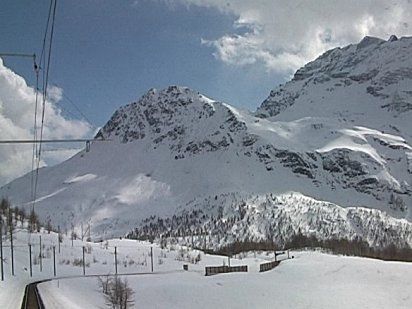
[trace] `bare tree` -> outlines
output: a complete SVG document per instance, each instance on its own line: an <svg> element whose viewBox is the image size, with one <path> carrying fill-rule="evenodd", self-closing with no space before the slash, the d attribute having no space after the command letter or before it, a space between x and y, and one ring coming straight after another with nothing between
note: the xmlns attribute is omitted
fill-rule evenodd
<svg viewBox="0 0 412 309"><path fill-rule="evenodd" d="M8 200L4 198L2 198L0 204L0 212L2 215L6 215L8 210L10 206Z"/></svg>
<svg viewBox="0 0 412 309"><path fill-rule="evenodd" d="M13 231L15 226L13 218L13 212L11 208L9 208L9 211L7 215L7 225L9 230L10 236L11 240L12 239Z"/></svg>
<svg viewBox="0 0 412 309"><path fill-rule="evenodd" d="M38 217L34 210L35 209L32 209L29 216L29 230L30 232L34 232L35 230L39 228L39 224Z"/></svg>
<svg viewBox="0 0 412 309"><path fill-rule="evenodd" d="M19 214L19 219L21 223L22 228L24 226L24 222L26 219L26 213L24 209L22 208L23 209L19 209L18 216Z"/></svg>
<svg viewBox="0 0 412 309"><path fill-rule="evenodd" d="M111 280L111 279L109 275L106 275L102 277L100 275L98 278L98 284L101 289L102 287L102 293L106 295L108 295L109 288L109 284Z"/></svg>
<svg viewBox="0 0 412 309"><path fill-rule="evenodd" d="M128 283L127 279L122 280L119 276L115 275L115 276L109 279L108 275L105 279L99 279L99 284L102 288L106 301L107 305L112 307L114 309L124 309L131 308L134 304L133 296L134 292L130 287Z"/></svg>
<svg viewBox="0 0 412 309"><path fill-rule="evenodd" d="M46 229L48 233L49 235L50 233L53 229L51 222L51 219L49 218L47 218L46 227Z"/></svg>

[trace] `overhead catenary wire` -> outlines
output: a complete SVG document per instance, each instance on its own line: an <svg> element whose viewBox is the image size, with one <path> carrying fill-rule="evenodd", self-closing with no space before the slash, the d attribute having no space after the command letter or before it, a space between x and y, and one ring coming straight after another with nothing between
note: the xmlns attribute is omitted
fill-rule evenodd
<svg viewBox="0 0 412 309"><path fill-rule="evenodd" d="M82 112L78 105L74 103L74 101L66 94L64 92L62 96L75 108L75 109L83 119L87 121L93 128L97 128L97 126ZM57 87L62 88L62 87L53 80L51 79L53 85ZM66 112L70 113L70 112L66 110ZM71 114L74 116L74 115L72 112Z"/></svg>
<svg viewBox="0 0 412 309"><path fill-rule="evenodd" d="M39 81L39 73L40 67L36 64L35 57L34 58L34 66L36 82L35 87L35 100L34 115L33 136L33 141L37 140L37 115L38 103ZM38 143L34 142L32 146L32 163L31 184L31 197L33 201L34 199L34 172L33 174L35 164L35 160L37 152L37 144Z"/></svg>
<svg viewBox="0 0 412 309"><path fill-rule="evenodd" d="M103 141L107 142L112 140L108 139L98 139L90 138L88 139L43 139L42 141L38 140L0 140L0 144L27 144L38 143L36 144L45 143L72 143L85 142L96 141L100 142Z"/></svg>
<svg viewBox="0 0 412 309"><path fill-rule="evenodd" d="M35 58L35 54L19 53L14 53L0 52L0 56L3 57L3 56L6 57L14 57Z"/></svg>
<svg viewBox="0 0 412 309"><path fill-rule="evenodd" d="M40 140L38 154L38 164L41 159L41 152L44 129L45 112L47 96L48 86L48 81L50 68L50 64L52 51L52 46L54 30L56 7L57 0L52 0L51 3L54 3L53 10L53 17L51 23L51 27L49 43L47 62L46 68L43 71L45 75L45 79L43 83L43 92L42 113L40 131ZM47 30L48 26L47 28L46 26L46 32ZM49 17L50 19L50 14Z"/></svg>
<svg viewBox="0 0 412 309"><path fill-rule="evenodd" d="M48 15L45 32L43 40L43 44L40 59L41 68L43 73L42 94L42 113L40 131L39 141L39 146L36 153L35 157L36 163L36 171L34 177L34 186L32 200L32 211L34 212L37 193L39 171L41 159L42 142L44 129L45 112L47 96L48 76L49 76L51 56L55 21L56 13L57 0L51 0L49 8ZM35 123L36 127L35 132L34 144L36 144L37 138L37 107L36 105L35 119ZM48 36L49 40L48 50L46 50L46 45ZM49 33L49 27L51 27L50 34ZM47 54L47 64L46 61L46 52ZM32 175L34 172L32 169ZM36 89L36 93L38 92Z"/></svg>

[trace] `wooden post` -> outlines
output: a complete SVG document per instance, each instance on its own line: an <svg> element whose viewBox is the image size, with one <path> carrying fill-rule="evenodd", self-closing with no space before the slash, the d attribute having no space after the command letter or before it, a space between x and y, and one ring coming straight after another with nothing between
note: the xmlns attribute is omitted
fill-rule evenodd
<svg viewBox="0 0 412 309"><path fill-rule="evenodd" d="M71 240L72 246L73 248L74 233L74 226L72 222L71 227Z"/></svg>
<svg viewBox="0 0 412 309"><path fill-rule="evenodd" d="M117 276L118 271L117 266L117 248L115 245L115 252L114 250L115 260L115 273Z"/></svg>
<svg viewBox="0 0 412 309"><path fill-rule="evenodd" d="M39 258L40 272L42 272L42 246L41 235L39 236L40 242Z"/></svg>
<svg viewBox="0 0 412 309"><path fill-rule="evenodd" d="M0 215L0 255L1 273L1 281L4 281L4 274L3 257L3 250L2 233L2 219Z"/></svg>
<svg viewBox="0 0 412 309"><path fill-rule="evenodd" d="M54 277L56 277L56 267L55 252L55 246L53 246L53 263L54 269L53 267L54 271Z"/></svg>
<svg viewBox="0 0 412 309"><path fill-rule="evenodd" d="M85 247L84 246L82 247L83 251L83 275L85 275Z"/></svg>
<svg viewBox="0 0 412 309"><path fill-rule="evenodd" d="M30 277L32 277L32 255L31 244L29 244L29 263L30 273Z"/></svg>
<svg viewBox="0 0 412 309"><path fill-rule="evenodd" d="M151 247L151 271L153 272L154 271L153 268L153 247Z"/></svg>
<svg viewBox="0 0 412 309"><path fill-rule="evenodd" d="M12 276L16 275L15 274L14 269L14 253L13 236L13 229L11 225L10 230L10 234L11 250L11 260Z"/></svg>
<svg viewBox="0 0 412 309"><path fill-rule="evenodd" d="M60 226L58 226L58 252L60 255L60 242L62 235L61 237L61 233Z"/></svg>

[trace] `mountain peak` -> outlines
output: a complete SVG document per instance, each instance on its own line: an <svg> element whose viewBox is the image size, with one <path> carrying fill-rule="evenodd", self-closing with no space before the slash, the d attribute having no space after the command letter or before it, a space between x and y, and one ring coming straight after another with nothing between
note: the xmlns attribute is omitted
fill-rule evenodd
<svg viewBox="0 0 412 309"><path fill-rule="evenodd" d="M360 49L374 45L378 45L384 43L385 41L379 38L370 36L365 36L357 45L357 49Z"/></svg>
<svg viewBox="0 0 412 309"><path fill-rule="evenodd" d="M105 138L106 139L115 138L119 139L123 142L126 142L137 139L141 139L147 136L149 128L154 129L156 133L161 130L160 126L169 124L173 116L186 110L191 109L191 105L195 104L200 105L204 102L212 101L199 93L186 87L176 86L170 86L166 88L159 90L152 88L137 101L121 107L113 114L111 118L102 128L95 137Z"/></svg>
<svg viewBox="0 0 412 309"><path fill-rule="evenodd" d="M169 96L167 97L187 96L191 96L191 97L200 95L199 94L199 92L197 92L187 87L175 85L172 85L166 88L162 89L160 89L152 88L148 90L146 94L143 95L142 100L147 99L152 100L155 98Z"/></svg>
<svg viewBox="0 0 412 309"><path fill-rule="evenodd" d="M412 62L410 56L412 49L412 37L404 37L398 40L393 34L387 41L374 37L366 36L357 44L335 48L326 52L313 61L296 71L292 80L274 89L269 96L258 109L256 114L263 118L282 115L293 106L294 117L310 116L313 112L318 112L326 117L340 117L346 121L348 117L341 117L343 113L348 114L349 106L354 104L353 109L358 109L355 102L348 102L351 98L347 93L363 93L362 103L371 102L371 109L365 108L370 111L378 107L377 113L389 112L390 117L397 117L401 114L412 110L412 93L409 86L412 81ZM298 102L302 104L311 105L310 109L306 108L301 114L295 111L303 106L295 107ZM340 100L335 100L344 89L346 94ZM291 118L292 109L287 117ZM318 103L326 105L321 107ZM305 94L311 93L310 97Z"/></svg>
<svg viewBox="0 0 412 309"><path fill-rule="evenodd" d="M395 35L391 35L389 39L388 38L388 42L393 42L398 40L397 36Z"/></svg>
<svg viewBox="0 0 412 309"><path fill-rule="evenodd" d="M96 138L119 140L124 143L145 139L150 141L154 144L158 144L162 141L169 141L171 148L181 150L184 144L200 138L209 141L221 138L218 142L225 144L226 137L221 136L228 130L233 133L244 129L244 124L238 120L230 108L221 102L217 102L197 92L186 87L171 86L162 90L151 89L136 102L129 104L118 109L96 136ZM204 127L199 130L199 126Z"/></svg>
<svg viewBox="0 0 412 309"><path fill-rule="evenodd" d="M185 222L194 227L213 231L212 225L229 237L221 242L248 240L277 240L276 235L292 235L294 231L326 238L339 236L349 239L356 236L379 246L391 241L390 234L412 245L412 224L389 217L402 218L412 221L412 191L410 187L412 171L412 125L408 111L412 111L412 61L409 56L412 50L411 38L388 41L367 37L358 44L331 50L297 71L294 79L274 90L258 111L260 117L210 99L186 87L172 86L161 90L151 89L137 101L119 108L97 135L110 142L97 143L60 165L41 170L37 206L42 219L56 217L78 226L90 217L94 231L123 233L145 221L154 230L153 219L169 230L179 230L179 222ZM30 205L30 174L0 189L0 195L9 196L16 205ZM353 209L349 206L363 206L379 210ZM295 196L295 190L308 197Z"/></svg>

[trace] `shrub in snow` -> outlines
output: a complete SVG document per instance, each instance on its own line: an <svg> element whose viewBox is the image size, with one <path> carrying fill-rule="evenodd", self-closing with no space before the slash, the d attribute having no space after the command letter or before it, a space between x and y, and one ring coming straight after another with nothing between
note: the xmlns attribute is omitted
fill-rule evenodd
<svg viewBox="0 0 412 309"><path fill-rule="evenodd" d="M98 283L101 288L103 293L106 300L107 305L114 309L125 309L129 308L133 305L134 299L133 301L133 296L134 292L130 287L128 283L127 279L122 280L119 276L110 277L108 276L100 277L98 279Z"/></svg>

